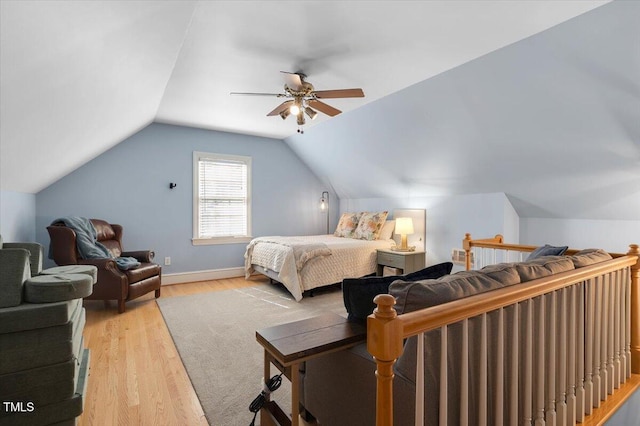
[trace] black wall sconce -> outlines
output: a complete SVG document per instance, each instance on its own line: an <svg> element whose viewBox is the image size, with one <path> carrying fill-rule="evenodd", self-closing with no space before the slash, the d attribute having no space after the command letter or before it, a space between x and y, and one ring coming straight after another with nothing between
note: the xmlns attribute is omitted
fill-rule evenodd
<svg viewBox="0 0 640 426"><path fill-rule="evenodd" d="M169 188L171 189L175 189L173 188L177 187L177 183L175 183L171 182L170 184L169 182Z"/></svg>

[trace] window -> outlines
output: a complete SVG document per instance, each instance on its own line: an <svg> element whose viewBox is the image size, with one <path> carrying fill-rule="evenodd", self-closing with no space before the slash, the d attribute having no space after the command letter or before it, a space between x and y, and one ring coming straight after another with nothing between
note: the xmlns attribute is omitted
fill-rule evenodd
<svg viewBox="0 0 640 426"><path fill-rule="evenodd" d="M193 245L210 244L238 243L250 241L251 237L250 215L251 207L250 203L251 193L251 157L194 152L193 162L194 184L194 232Z"/></svg>

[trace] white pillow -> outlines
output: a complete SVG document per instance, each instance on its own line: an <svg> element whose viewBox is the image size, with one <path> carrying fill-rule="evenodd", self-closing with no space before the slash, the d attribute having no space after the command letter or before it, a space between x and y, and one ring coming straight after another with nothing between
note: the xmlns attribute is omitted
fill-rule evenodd
<svg viewBox="0 0 640 426"><path fill-rule="evenodd" d="M382 228L378 239L383 240L387 240L392 239L393 232L395 227L395 220L390 220L386 221Z"/></svg>

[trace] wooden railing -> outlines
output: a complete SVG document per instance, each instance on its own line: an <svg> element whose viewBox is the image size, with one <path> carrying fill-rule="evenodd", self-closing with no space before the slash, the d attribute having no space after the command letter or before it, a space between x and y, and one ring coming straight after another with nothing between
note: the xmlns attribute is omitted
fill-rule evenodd
<svg viewBox="0 0 640 426"><path fill-rule="evenodd" d="M628 254L611 254L613 259L540 279L495 290L399 316L393 307L395 300L390 294L376 296L377 309L368 319L368 349L377 362L377 425L393 425L393 389L394 363L403 354L403 340L417 335L416 394L416 425L422 425L425 417L438 419L438 424L510 424L563 425L581 422L634 373L640 373L640 298L639 287L640 263L638 245L631 245ZM439 364L440 373L438 395L424 395L424 335L433 330L439 330L442 357L426 361ZM536 247L504 244L501 236L486 240L472 240L468 234L463 243L469 260L471 250L482 247L494 252L490 257L509 259L494 251L530 252ZM449 387L459 389L459 412L449 419ZM453 326L462 328L460 345L454 348L448 336ZM425 396L439 401L436 411L424 413ZM453 368L459 369L460 382L450 383L447 372ZM460 365L449 365L452 349L462 354ZM479 342L470 355L469 341ZM489 346L496 359L488 359ZM484 255L475 255L476 264ZM477 411L470 412L470 406L477 407Z"/></svg>

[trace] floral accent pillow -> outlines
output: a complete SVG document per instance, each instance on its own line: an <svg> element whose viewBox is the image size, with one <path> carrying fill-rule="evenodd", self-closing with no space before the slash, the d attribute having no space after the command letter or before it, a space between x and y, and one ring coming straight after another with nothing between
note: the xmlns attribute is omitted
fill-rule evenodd
<svg viewBox="0 0 640 426"><path fill-rule="evenodd" d="M343 213L333 235L339 237L352 238L355 230L359 223L361 213Z"/></svg>
<svg viewBox="0 0 640 426"><path fill-rule="evenodd" d="M389 211L387 211L372 213L364 212L360 218L357 228L355 229L353 238L368 240L376 240L379 236Z"/></svg>

